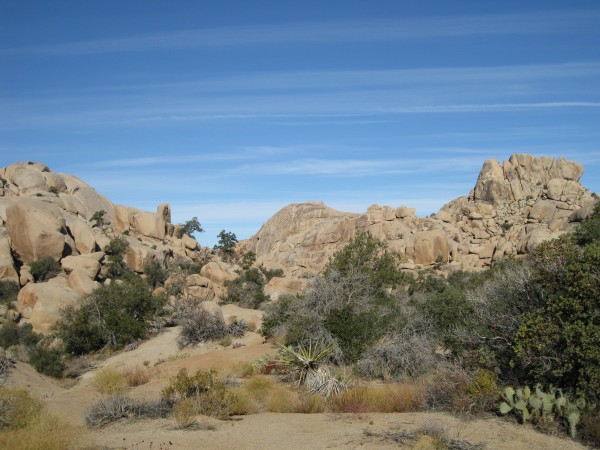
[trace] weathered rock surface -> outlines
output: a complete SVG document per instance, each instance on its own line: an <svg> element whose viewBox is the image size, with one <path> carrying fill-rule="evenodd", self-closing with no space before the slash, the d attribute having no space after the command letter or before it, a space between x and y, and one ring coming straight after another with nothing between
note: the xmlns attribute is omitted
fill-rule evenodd
<svg viewBox="0 0 600 450"><path fill-rule="evenodd" d="M468 196L458 198L443 206L439 212L430 218L417 218L414 209L403 206L395 208L373 205L363 215L336 211L321 203L292 204L284 208L267 221L253 238L239 244L240 251L253 251L257 256L257 263L269 268L281 268L289 275L298 277L317 273L323 268L332 254L340 249L357 233L365 231L388 243L390 249L399 253L404 261L403 266L407 271L438 264L447 264L467 270L480 270L503 256L523 254L532 250L542 242L554 238L574 229L576 223L589 214L595 201L590 192L578 183L584 169L581 165L561 158L537 157L517 153L503 163L493 160L485 161L474 188Z"/></svg>
<svg viewBox="0 0 600 450"><path fill-rule="evenodd" d="M310 280L290 277L272 277L265 287L265 294L270 296L271 300L277 301L281 295L293 295L304 292L310 283Z"/></svg>
<svg viewBox="0 0 600 450"><path fill-rule="evenodd" d="M17 310L25 319L29 319L33 326L33 331L43 333L49 333L52 326L60 316L60 310L66 306L77 306L80 300L81 295L68 285L67 281L63 278L55 278L47 282L41 283L29 283L20 290L17 300Z"/></svg>
<svg viewBox="0 0 600 450"><path fill-rule="evenodd" d="M124 259L131 269L142 274L145 266L151 260L164 265L176 255L188 260L199 251L196 241L186 235L185 243L173 237L174 226L171 222L171 212L168 204L159 204L155 213L124 206L115 206L106 198L75 176L53 172L41 163L21 162L0 169L0 279L11 279L20 283L22 287L20 295L22 316L33 323L35 330L46 332L56 318L61 305L74 303L75 299L90 293L106 280L102 266L105 262L103 250L113 237L126 233L129 246ZM34 283L28 264L47 255L60 262L64 273L47 283ZM102 221L91 220L94 213L105 211Z"/></svg>

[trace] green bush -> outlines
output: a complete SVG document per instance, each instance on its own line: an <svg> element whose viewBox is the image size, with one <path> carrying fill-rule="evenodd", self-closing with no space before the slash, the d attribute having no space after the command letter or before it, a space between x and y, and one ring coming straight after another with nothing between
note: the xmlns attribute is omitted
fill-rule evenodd
<svg viewBox="0 0 600 450"><path fill-rule="evenodd" d="M32 331L33 326L29 323L26 323L20 326L11 321L9 321L0 326L0 347L7 348L16 345L32 346L37 344L42 336Z"/></svg>
<svg viewBox="0 0 600 450"><path fill-rule="evenodd" d="M129 275L124 282L114 282L107 286L103 286L97 289L85 299L78 310L72 307L67 307L62 311L61 318L55 326L57 335L62 339L68 352L74 354L79 355L100 349L106 346L118 348L136 340L145 338L150 330L152 320L162 313L165 301L163 297L152 296L150 288L144 279L136 275Z"/></svg>
<svg viewBox="0 0 600 450"><path fill-rule="evenodd" d="M104 251L107 256L107 264L106 262L107 276L110 278L120 278L130 272L130 270L123 259L126 251L129 245L126 238L122 236L118 236L114 238L105 246Z"/></svg>
<svg viewBox="0 0 600 450"><path fill-rule="evenodd" d="M64 362L60 351L56 349L51 348L46 345L41 344L39 345L35 345L29 348L28 357L29 355L29 363L40 373L57 378L62 376L66 368L66 364Z"/></svg>
<svg viewBox="0 0 600 450"><path fill-rule="evenodd" d="M51 257L44 257L32 262L30 265L31 273L34 278L35 282L43 282L48 280L52 278L58 274L62 270L60 263Z"/></svg>
<svg viewBox="0 0 600 450"><path fill-rule="evenodd" d="M12 307L12 302L16 301L20 288L19 284L11 280L0 280L0 304L3 304L9 307Z"/></svg>
<svg viewBox="0 0 600 450"><path fill-rule="evenodd" d="M168 276L167 272L159 263L154 260L150 260L145 264L144 269L144 274L146 275L146 279L149 285L153 288L164 285L163 284L166 280Z"/></svg>
<svg viewBox="0 0 600 450"><path fill-rule="evenodd" d="M257 309L262 303L269 300L269 296L264 294L265 278L262 272L256 268L251 268L241 273L237 279L230 281L226 281L225 285L227 289L227 296L222 300L226 303L234 303L242 306L240 307Z"/></svg>
<svg viewBox="0 0 600 450"><path fill-rule="evenodd" d="M89 220L94 223L92 223L92 227L102 227L107 224L106 223L105 214L106 216L106 211L102 210L100 210L95 212L94 213Z"/></svg>

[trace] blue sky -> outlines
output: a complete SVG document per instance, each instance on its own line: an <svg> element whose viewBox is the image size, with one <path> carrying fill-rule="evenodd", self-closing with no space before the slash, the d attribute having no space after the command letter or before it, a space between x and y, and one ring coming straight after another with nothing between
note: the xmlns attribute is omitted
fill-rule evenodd
<svg viewBox="0 0 600 450"><path fill-rule="evenodd" d="M153 211L160 202L170 202L175 222L197 216L207 231L198 237L202 244L212 246L220 229L235 232L240 239L254 234L272 214L289 203L320 200L340 210L362 212L373 203L415 206L420 216L434 212L451 199L469 193L485 158L506 159L511 153L562 156L582 162L587 170L581 182L595 192L600 192L600 3L596 1L336 1L84 1L0 1L0 167L22 160L42 161L56 171L76 174L114 202Z"/></svg>

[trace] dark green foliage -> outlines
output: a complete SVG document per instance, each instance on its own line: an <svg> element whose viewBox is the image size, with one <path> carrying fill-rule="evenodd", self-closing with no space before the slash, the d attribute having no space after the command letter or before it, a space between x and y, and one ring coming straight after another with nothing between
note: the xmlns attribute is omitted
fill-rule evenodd
<svg viewBox="0 0 600 450"><path fill-rule="evenodd" d="M110 278L119 278L130 272L130 271L123 259L126 251L129 245L125 237L121 236L117 236L111 240L104 250L107 256L107 261L106 265L107 271L107 276Z"/></svg>
<svg viewBox="0 0 600 450"><path fill-rule="evenodd" d="M214 250L220 252L225 255L232 255L238 240L236 236L233 232L228 232L223 230L216 236L219 238L218 243L214 246Z"/></svg>
<svg viewBox="0 0 600 450"><path fill-rule="evenodd" d="M578 247L567 239L563 239L542 245L533 256L535 275L543 281L544 293L547 299L543 304L525 314L518 329L515 339L515 362L524 366L532 380L554 385L571 390L577 390L596 400L600 400L600 242L591 242L582 247Z"/></svg>
<svg viewBox="0 0 600 450"><path fill-rule="evenodd" d="M129 275L123 283L114 282L107 286L103 286L96 290L84 300L82 306L77 310L71 307L66 308L56 326L57 335L62 339L68 352L78 355L100 349L106 346L117 348L121 347L130 342L146 337L149 331L151 320L161 313L164 305L164 298L152 296L150 287L142 278L136 275Z"/></svg>
<svg viewBox="0 0 600 450"><path fill-rule="evenodd" d="M388 251L386 243L375 238L369 233L359 233L342 249L334 254L330 260L325 270L325 274L336 271L343 275L347 274L351 271L357 270L367 275L371 283L378 288L395 287L408 283L411 278L399 271L397 266L398 260L397 254Z"/></svg>
<svg viewBox="0 0 600 450"><path fill-rule="evenodd" d="M168 276L166 269L162 267L159 263L154 260L150 260L145 264L144 269L144 274L146 275L146 279L150 287L154 288L162 285L166 280Z"/></svg>
<svg viewBox="0 0 600 450"><path fill-rule="evenodd" d="M285 295L277 299L279 300L266 306L261 327L259 331L263 337L271 337L275 335L276 331L290 323L295 314L293 313L292 304L301 302L301 299L289 295Z"/></svg>
<svg viewBox="0 0 600 450"><path fill-rule="evenodd" d="M10 307L12 306L12 302L16 301L18 293L20 289L19 284L13 281L9 280L0 280L0 304L4 304Z"/></svg>
<svg viewBox="0 0 600 450"><path fill-rule="evenodd" d="M32 262L30 265L31 273L34 278L35 282L43 282L48 280L52 278L58 274L61 270L61 265L55 260L51 257L44 257Z"/></svg>
<svg viewBox="0 0 600 450"><path fill-rule="evenodd" d="M107 224L106 223L105 217L106 213L107 212L103 210L99 210L94 213L90 219L92 223L92 227L102 227Z"/></svg>
<svg viewBox="0 0 600 450"><path fill-rule="evenodd" d="M20 326L11 321L9 321L0 326L0 347L7 348L14 345L23 345L27 347L36 345L40 340L42 336L40 334L33 332L31 324L27 323Z"/></svg>
<svg viewBox="0 0 600 450"><path fill-rule="evenodd" d="M225 303L234 303L246 308L258 308L261 303L269 300L268 296L264 294L264 287L266 283L265 277L259 269L255 268L251 268L241 273L237 279L225 282L227 290L227 295L224 300Z"/></svg>
<svg viewBox="0 0 600 450"><path fill-rule="evenodd" d="M270 270L263 267L265 266L260 266L259 268L265 278L267 283L273 278L276 277L283 277L284 273L283 269L277 268L279 269L272 269Z"/></svg>
<svg viewBox="0 0 600 450"><path fill-rule="evenodd" d="M347 306L337 310L332 311L325 320L325 327L336 340L343 353L345 360L349 363L353 363L357 361L368 347L375 342L377 338L381 336L380 321L374 312L370 312L359 314L355 313L351 307Z"/></svg>
<svg viewBox="0 0 600 450"><path fill-rule="evenodd" d="M600 242L600 201L597 201L592 215L582 222L575 233L575 240L580 245L585 245L594 242Z"/></svg>
<svg viewBox="0 0 600 450"><path fill-rule="evenodd" d="M256 255L253 251L248 251L242 256L241 265L243 270L247 270L251 268L254 264L256 261Z"/></svg>
<svg viewBox="0 0 600 450"><path fill-rule="evenodd" d="M185 233L190 237L195 232L201 233L205 231L204 230L198 220L197 217L193 217L193 218L185 222L178 230L176 236L181 239Z"/></svg>
<svg viewBox="0 0 600 450"><path fill-rule="evenodd" d="M29 348L28 357L29 355L29 363L40 373L57 378L62 376L66 367L61 354L58 350L45 345L35 345Z"/></svg>

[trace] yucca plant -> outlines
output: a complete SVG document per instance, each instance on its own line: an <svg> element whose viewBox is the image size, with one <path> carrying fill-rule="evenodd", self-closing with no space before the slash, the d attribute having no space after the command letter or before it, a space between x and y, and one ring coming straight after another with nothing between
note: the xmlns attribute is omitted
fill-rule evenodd
<svg viewBox="0 0 600 450"><path fill-rule="evenodd" d="M348 384L347 380L340 380L334 376L328 368L323 366L324 362L333 352L335 348L334 342L326 346L321 342L314 342L310 341L307 346L301 346L296 350L290 346L280 345L280 350L278 361L281 365L288 367L297 384L301 386L305 386L311 393L321 395L327 398L344 390Z"/></svg>

